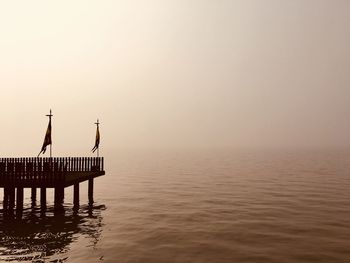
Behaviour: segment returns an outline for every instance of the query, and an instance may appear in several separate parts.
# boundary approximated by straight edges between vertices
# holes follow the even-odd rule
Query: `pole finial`
[[[47,115],[45,116],[48,116],[50,119],[53,115],[52,114],[52,110],[50,108],[50,113]]]

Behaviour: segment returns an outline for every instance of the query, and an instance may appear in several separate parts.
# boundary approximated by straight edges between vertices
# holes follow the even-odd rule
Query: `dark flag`
[[[92,150],[92,152],[94,152],[99,148],[100,138],[99,128],[98,123],[96,123],[97,125],[96,135],[95,144]]]
[[[43,145],[39,154],[38,153],[38,157],[42,152],[44,154],[46,152],[46,148],[47,146],[52,144],[51,135],[51,118],[50,118],[48,126],[44,140]]]

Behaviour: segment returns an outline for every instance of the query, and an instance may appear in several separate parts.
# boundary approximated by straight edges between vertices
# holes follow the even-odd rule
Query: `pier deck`
[[[89,202],[93,203],[93,179],[105,174],[104,167],[104,161],[103,157],[65,157],[43,158],[33,157],[35,158],[0,158],[0,187],[4,189],[4,209],[10,208],[14,206],[14,201],[15,189],[17,189],[17,207],[23,206],[23,188],[32,188],[32,200],[36,200],[36,188],[41,188],[41,205],[46,204],[46,188],[55,188],[55,204],[59,204],[63,203],[64,195],[64,188],[70,186],[74,185],[74,203],[76,206],[79,202],[79,183],[85,181],[89,181]]]

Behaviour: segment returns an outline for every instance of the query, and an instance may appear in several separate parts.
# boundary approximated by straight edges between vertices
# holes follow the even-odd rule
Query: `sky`
[[[96,118],[101,122],[101,152],[117,149],[136,148],[216,148],[350,147],[350,2],[346,0],[217,0],[83,1],[0,1],[0,119],[2,126],[0,139],[1,156],[36,156],[43,142],[49,109],[53,110],[52,135],[54,155],[91,155],[90,150],[94,144]]]

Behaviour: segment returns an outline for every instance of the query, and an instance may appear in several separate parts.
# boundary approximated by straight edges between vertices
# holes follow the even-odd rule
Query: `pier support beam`
[[[16,203],[16,210],[19,211],[23,210],[23,200],[24,194],[23,196],[24,191],[23,187],[19,187],[17,188]]]
[[[14,209],[15,203],[15,189],[14,187],[10,187],[9,190],[9,209],[12,210]]]
[[[45,187],[41,187],[40,192],[40,202],[41,208],[46,208],[46,189]]]
[[[75,183],[77,184],[74,184],[74,190],[73,201],[74,207],[79,207],[79,183]]]
[[[36,196],[37,192],[36,188],[31,188],[31,200],[33,205],[36,201]]]
[[[5,187],[4,188],[3,203],[3,209],[5,210],[9,209],[9,188]]]
[[[89,205],[92,205],[94,201],[93,198],[93,193],[94,179],[92,178],[93,179],[89,179],[88,184],[88,193]]]
[[[57,186],[59,187],[55,187],[55,192],[54,203],[56,208],[63,208],[64,196],[64,187],[62,186]]]

